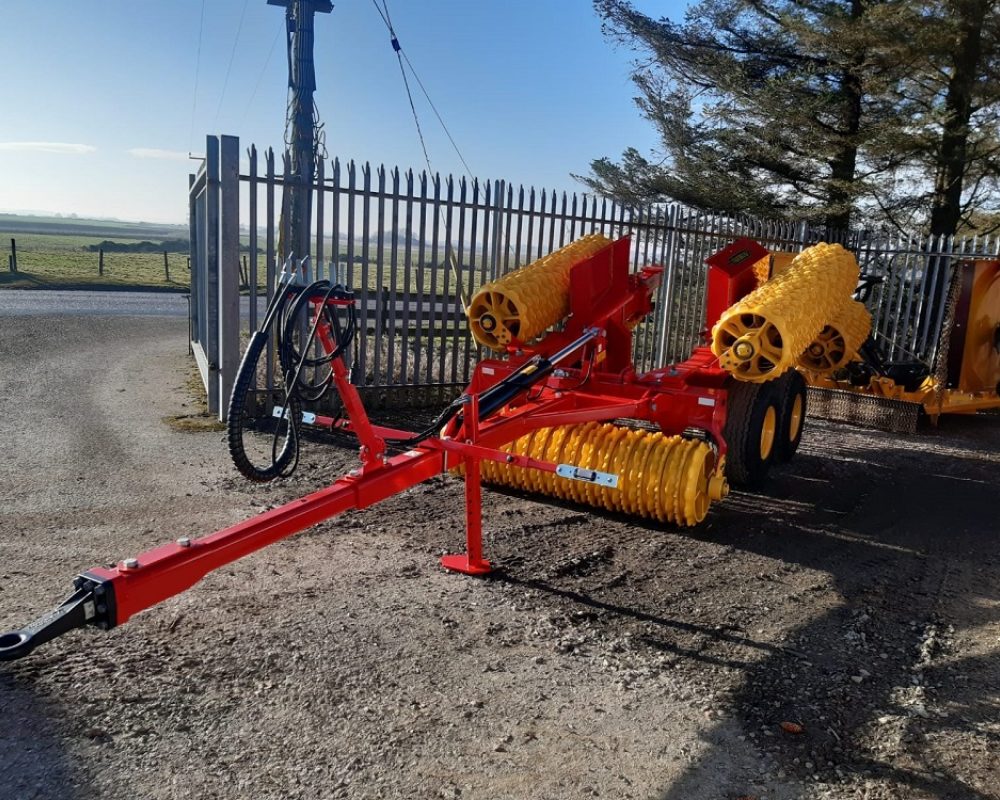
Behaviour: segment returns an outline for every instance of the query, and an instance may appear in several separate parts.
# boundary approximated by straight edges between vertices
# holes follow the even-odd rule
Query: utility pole
[[[299,260],[310,253],[312,193],[316,160],[316,123],[313,98],[316,87],[314,59],[314,13],[331,13],[334,4],[328,0],[267,0],[268,4],[285,8],[287,40],[290,100],[286,130],[286,138],[290,151],[292,185],[288,203],[290,242],[284,244],[282,258],[292,251]]]

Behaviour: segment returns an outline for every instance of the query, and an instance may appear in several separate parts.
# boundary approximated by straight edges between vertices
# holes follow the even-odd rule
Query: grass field
[[[148,241],[156,243],[166,239],[187,238],[185,227],[110,221],[0,215],[0,288],[123,288],[186,291],[190,283],[187,253],[168,253],[169,280],[165,269],[163,253],[135,253],[105,252],[103,274],[99,271],[99,254],[86,249],[107,240],[127,244]],[[10,238],[16,241],[18,272],[9,271]]]
[[[103,275],[99,270],[99,254],[87,249],[104,241],[129,244],[145,241],[157,243],[167,239],[187,239],[187,227],[157,224],[0,214],[0,288],[38,288],[137,289],[187,291],[190,285],[189,261],[186,253],[167,253],[168,279],[162,252],[142,253],[105,252]],[[340,279],[347,277],[354,288],[387,286],[397,291],[455,297],[455,279],[450,267],[444,263],[443,245],[435,267],[418,266],[419,251],[416,246],[409,251],[410,267],[406,268],[407,252],[402,246],[396,249],[395,282],[392,267],[393,249],[387,240],[381,254],[383,263],[378,265],[376,244],[370,243],[367,249],[370,263],[340,264]],[[483,253],[464,253],[461,271],[465,292],[474,291],[483,281]],[[16,239],[18,272],[12,274],[7,267],[11,238]],[[263,288],[266,280],[266,256],[261,252],[258,257],[258,283]],[[354,248],[359,257],[364,250],[363,242],[357,241]],[[327,259],[334,248],[329,239],[326,245]],[[425,259],[433,254],[429,247],[425,251]],[[241,262],[246,263],[247,255],[241,254]],[[326,277],[328,269],[324,266],[321,274]]]
[[[187,253],[168,253],[169,281],[164,266],[163,253],[105,253],[103,275],[99,272],[99,253],[85,250],[88,245],[97,244],[108,238],[65,234],[58,235],[40,234],[13,234],[17,244],[18,271],[14,274],[5,267],[0,273],[0,287],[7,288],[144,288],[181,291],[189,289],[190,279]],[[142,241],[116,237],[114,242]]]

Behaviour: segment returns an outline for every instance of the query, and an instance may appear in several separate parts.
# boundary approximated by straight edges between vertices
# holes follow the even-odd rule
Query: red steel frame
[[[210,571],[347,510],[365,508],[459,465],[465,468],[466,552],[442,557],[444,568],[476,576],[489,572],[492,565],[483,557],[480,464],[484,459],[554,473],[558,464],[503,452],[500,447],[538,428],[626,417],[647,420],[671,435],[692,427],[707,431],[723,456],[727,447],[721,432],[725,423],[727,374],[719,368],[708,347],[701,347],[684,363],[637,375],[631,360],[633,326],[652,310],[651,298],[663,270],[650,266],[633,275],[628,272],[629,239],[625,237],[572,269],[570,315],[563,331],[550,334],[534,346],[512,342],[507,360],[486,360],[478,364],[466,394],[466,409],[441,432],[400,455],[386,456],[386,439],[411,437],[407,432],[372,424],[341,358],[331,361],[332,378],[348,416],[343,421],[318,416],[317,423],[353,432],[360,442],[360,467],[321,490],[250,519],[198,539],[183,539],[151,549],[112,567],[91,569],[85,577],[112,584],[115,604],[114,624],[122,624],[135,614],[191,587]],[[574,354],[527,393],[513,398],[504,407],[480,419],[479,406],[484,393],[520,368],[570,346]],[[736,265],[709,271],[710,322],[746,279],[745,270],[756,260],[745,257]],[[330,328],[321,320],[316,333],[328,354],[335,348]]]

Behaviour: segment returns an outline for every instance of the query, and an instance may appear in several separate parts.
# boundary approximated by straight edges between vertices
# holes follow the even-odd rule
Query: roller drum
[[[582,238],[526,266],[485,285],[474,295],[467,310],[471,332],[477,342],[491,349],[502,350],[513,341],[529,342],[567,316],[569,312],[569,282],[571,268],[610,244],[611,240],[599,234],[593,234]]]
[[[610,424],[589,423],[581,425],[538,429],[505,446],[505,451],[534,458],[619,475],[618,488],[604,487],[592,482],[573,480],[550,473],[485,460],[481,462],[481,476],[488,482],[655,520],[689,526],[701,522],[707,514],[711,501],[723,498],[729,489],[717,471],[715,451],[705,442],[643,430],[635,430]]]
[[[785,271],[775,275],[724,312],[712,330],[712,348],[721,366],[742,381],[763,382],[775,379],[797,363],[799,357],[847,302],[856,286],[860,269],[854,256],[840,245],[821,243],[800,252]]]
[[[821,374],[829,374],[845,367],[855,356],[859,348],[868,337],[871,327],[871,314],[862,302],[850,300],[833,319],[830,323],[826,325],[800,357],[798,363],[800,367]]]

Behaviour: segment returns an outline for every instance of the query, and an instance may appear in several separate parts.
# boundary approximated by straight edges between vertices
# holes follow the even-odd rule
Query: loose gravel
[[[488,580],[445,574],[436,559],[463,542],[463,492],[458,480],[442,476],[369,510],[349,513],[225,568],[113,632],[77,631],[0,670],[0,798],[255,798],[484,798],[833,799],[997,798],[1000,774],[995,755],[1000,736],[1000,550],[998,546],[1000,416],[946,419],[939,428],[904,437],[811,421],[798,457],[758,493],[735,492],[698,528],[684,531],[488,489],[484,497],[488,555],[502,568]],[[2,319],[0,417],[0,616],[3,628],[21,625],[65,597],[73,574],[180,536],[204,534],[326,484],[355,463],[352,451],[312,441],[294,478],[265,487],[248,486],[230,467],[219,432],[184,432],[163,420],[193,410],[182,319],[24,316]]]

